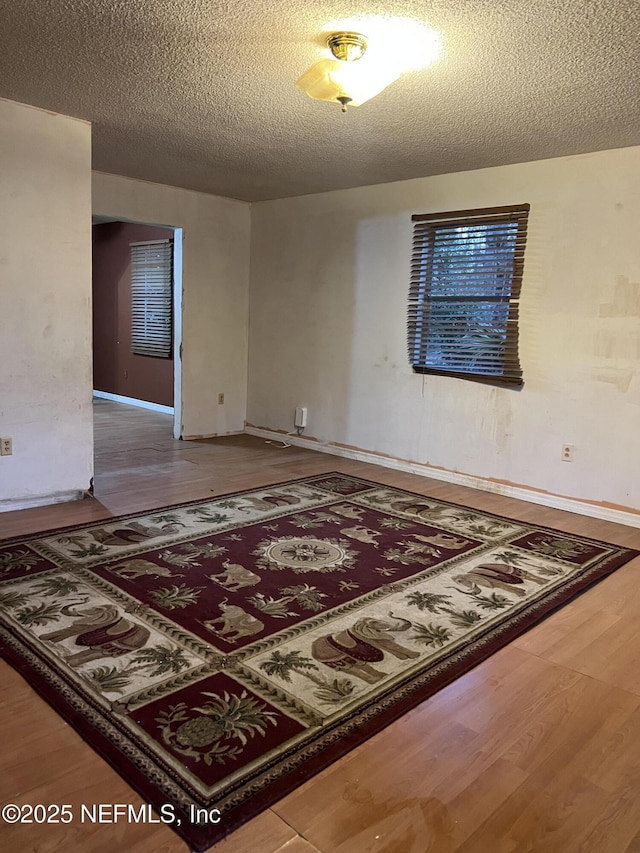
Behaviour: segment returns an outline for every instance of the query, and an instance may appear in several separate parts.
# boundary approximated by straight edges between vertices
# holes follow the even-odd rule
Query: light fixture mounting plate
[[[360,59],[364,54],[366,50],[367,44],[366,38],[362,34],[350,32],[337,32],[329,36],[327,43],[334,57],[339,60],[346,61],[354,61]]]

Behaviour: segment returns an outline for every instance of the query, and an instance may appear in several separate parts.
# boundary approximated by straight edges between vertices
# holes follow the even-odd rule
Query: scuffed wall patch
[[[613,317],[617,318],[633,316],[640,316],[640,282],[631,282],[626,276],[617,276],[614,290],[613,299],[609,302],[601,304],[599,308],[599,316],[603,318]]]
[[[618,370],[614,368],[603,369],[593,377],[597,380],[595,381],[604,382],[613,385],[621,392],[626,394],[629,390],[634,374],[632,370]]]
[[[598,315],[603,322],[594,337],[594,354],[603,360],[596,365],[593,375],[594,380],[612,385],[621,393],[628,394],[638,373],[637,366],[640,362],[640,334],[636,320],[640,315],[640,282],[633,282],[624,276],[617,276],[611,300],[600,304]],[[631,324],[620,321],[631,320]]]

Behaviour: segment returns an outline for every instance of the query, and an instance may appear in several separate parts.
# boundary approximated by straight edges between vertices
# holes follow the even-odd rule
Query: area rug
[[[481,661],[538,620],[635,556],[638,552],[501,517],[340,474],[330,474],[93,524],[0,542],[0,638],[4,656],[142,796],[194,850],[204,850],[378,730]]]

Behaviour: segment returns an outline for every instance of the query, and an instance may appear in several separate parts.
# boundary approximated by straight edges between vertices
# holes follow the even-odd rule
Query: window
[[[516,206],[412,216],[414,231],[408,314],[408,346],[410,363],[416,373],[441,374],[485,382],[513,385],[523,385],[518,355],[518,315],[529,205]]]
[[[130,243],[131,259],[131,349],[134,354],[167,358],[172,357],[173,251],[173,240]]]

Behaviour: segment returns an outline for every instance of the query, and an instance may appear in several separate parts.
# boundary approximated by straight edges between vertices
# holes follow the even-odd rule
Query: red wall
[[[173,237],[173,230],[159,227],[117,222],[93,226],[93,339],[94,389],[173,407],[174,360],[140,355],[131,353],[131,310],[130,243]]]

